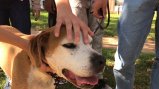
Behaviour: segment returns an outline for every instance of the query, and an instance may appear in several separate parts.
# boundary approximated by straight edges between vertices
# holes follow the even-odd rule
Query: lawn
[[[136,67],[135,84],[134,89],[149,89],[150,82],[150,78],[151,68],[153,62],[152,58],[154,58],[154,54],[152,53],[141,53],[141,54],[137,60],[136,63]],[[114,89],[115,85],[115,83],[113,75],[113,70],[112,72],[114,61],[114,56],[115,50],[113,49],[107,49],[103,48],[103,54],[106,58],[107,60],[106,64],[107,64],[106,68],[104,72],[104,76],[107,77],[108,81],[108,84]],[[119,16],[118,14],[111,14],[111,21],[109,26],[107,30],[106,28],[104,31],[105,36],[109,36],[113,37],[118,35],[117,34],[116,27]],[[34,19],[31,15],[32,27],[35,30],[42,30],[47,27],[47,13],[43,11],[39,20],[38,21],[34,21]],[[151,31],[147,39],[154,40],[154,26],[155,20],[154,18]],[[5,82],[5,77],[2,71],[0,74],[0,89],[2,89],[3,86]],[[77,89],[70,84],[66,84],[60,87],[62,88],[59,89]]]

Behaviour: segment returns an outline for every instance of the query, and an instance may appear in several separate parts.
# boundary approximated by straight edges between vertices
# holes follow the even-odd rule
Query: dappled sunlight
[[[109,59],[106,60],[106,65],[109,66],[114,66],[114,61]]]

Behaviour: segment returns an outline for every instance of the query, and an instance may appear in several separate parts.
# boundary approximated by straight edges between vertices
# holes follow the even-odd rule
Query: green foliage
[[[1,72],[0,75],[0,89],[3,89],[3,87],[5,83],[5,76],[3,72]]]

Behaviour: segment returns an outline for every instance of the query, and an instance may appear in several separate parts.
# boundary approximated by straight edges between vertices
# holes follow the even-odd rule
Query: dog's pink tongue
[[[65,72],[66,77],[67,77],[71,80],[73,80],[77,82],[75,83],[79,86],[88,84],[91,85],[96,85],[98,83],[98,79],[97,76],[87,77],[80,77],[69,71]]]
[[[76,81],[79,86],[85,84],[96,85],[98,82],[98,78],[96,76],[90,77],[77,77],[76,75]]]

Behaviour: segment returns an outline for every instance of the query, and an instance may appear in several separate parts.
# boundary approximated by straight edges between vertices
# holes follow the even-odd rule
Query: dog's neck
[[[28,81],[30,88],[28,89],[54,89],[55,88],[54,84],[55,82],[53,78],[49,75],[47,73],[41,72],[38,68],[34,68],[32,67],[30,72],[29,75]],[[35,85],[39,86],[39,88],[36,87],[34,88]]]
[[[47,74],[51,76],[54,80],[55,81],[54,86],[55,84],[56,88],[58,88],[59,82],[63,81],[64,80],[61,76],[60,78],[56,73],[51,72],[47,72]],[[43,60],[42,59],[42,63],[46,65],[44,66],[50,67],[51,68],[47,62]]]

